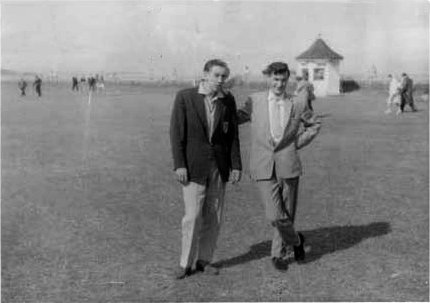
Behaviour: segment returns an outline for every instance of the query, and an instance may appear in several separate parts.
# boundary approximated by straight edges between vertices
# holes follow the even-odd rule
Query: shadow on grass
[[[415,111],[414,111],[409,108],[407,109],[405,109],[403,113],[403,114],[407,113],[405,114],[414,114],[414,113],[423,111],[425,110],[416,108]]]
[[[390,224],[386,222],[375,222],[367,225],[353,226],[336,226],[306,231],[302,232],[306,238],[305,247],[306,249],[309,245],[311,247],[310,251],[306,253],[306,259],[303,263],[307,263],[312,262],[320,258],[324,255],[337,251],[347,249],[355,245],[368,238],[383,236],[391,232]],[[270,256],[271,245],[271,241],[264,241],[251,246],[250,250],[246,253],[232,258],[218,261],[214,265],[218,267],[229,267]]]

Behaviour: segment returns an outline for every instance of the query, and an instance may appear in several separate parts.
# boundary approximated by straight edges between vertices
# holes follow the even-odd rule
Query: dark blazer
[[[412,103],[413,101],[413,80],[407,76],[408,77],[403,77],[401,83],[401,97],[404,98],[407,103]]]
[[[204,101],[204,95],[198,93],[198,88],[190,88],[178,92],[175,99],[171,117],[170,132],[171,147],[173,156],[174,169],[181,168],[187,168],[189,176],[189,180],[196,183],[205,184],[211,167],[211,161],[215,160],[217,164],[223,182],[227,182],[231,169],[241,170],[242,166],[241,162],[236,105],[234,97],[228,92],[223,98],[218,100],[218,107],[215,113],[213,134],[210,141],[208,137],[208,126]]]

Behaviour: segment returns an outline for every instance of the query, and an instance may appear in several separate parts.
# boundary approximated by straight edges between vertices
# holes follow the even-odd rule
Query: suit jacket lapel
[[[261,114],[264,117],[263,122],[264,120],[264,124],[263,126],[265,130],[268,139],[269,137],[271,142],[272,142],[271,138],[272,138],[270,127],[270,118],[268,106],[269,106],[268,101],[269,94],[267,91],[267,93],[263,95],[264,97],[264,101],[263,99],[261,103],[262,107],[260,108]]]
[[[284,130],[283,137],[285,137],[285,136],[288,131],[291,124],[291,120],[293,119],[292,115],[293,111],[292,112],[293,107],[293,103],[289,100],[285,101],[288,102],[287,106],[285,106],[285,117],[289,117],[286,125]]]
[[[225,109],[224,100],[225,99],[219,99],[217,102],[215,111],[214,115],[214,119],[213,132],[214,133],[218,126],[220,119],[224,114]]]
[[[206,111],[204,101],[204,96],[198,93],[196,89],[194,98],[192,99],[192,103],[199,119],[201,122],[205,132],[205,133],[207,137],[208,129],[208,124],[206,115]]]
[[[285,142],[289,140],[291,136],[291,134],[295,132],[294,131],[292,132],[291,125],[293,118],[294,108],[293,110],[294,104],[291,100],[290,100],[285,101],[290,103],[286,106],[285,107],[285,115],[289,117],[288,121],[284,129],[283,135],[281,140],[276,144],[275,149]]]

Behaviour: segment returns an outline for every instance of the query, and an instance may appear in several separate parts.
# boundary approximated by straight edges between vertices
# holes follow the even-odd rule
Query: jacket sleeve
[[[232,136],[231,158],[231,161],[232,169],[237,170],[242,170],[242,166],[240,148],[239,134],[238,127],[238,119],[236,103],[234,97],[232,99],[232,112],[233,112],[232,116],[232,120],[231,122],[233,127]]]
[[[296,140],[296,149],[300,149],[304,147],[310,143],[318,134],[320,130],[321,123],[316,117],[310,109],[305,108],[300,115],[300,130]]]
[[[170,138],[172,154],[173,158],[174,170],[178,168],[187,168],[186,157],[186,130],[187,124],[185,110],[185,104],[184,99],[181,93],[177,93],[172,110],[170,125]]]
[[[251,117],[252,113],[253,105],[251,97],[248,97],[245,103],[237,112],[238,120],[238,125],[251,121]]]

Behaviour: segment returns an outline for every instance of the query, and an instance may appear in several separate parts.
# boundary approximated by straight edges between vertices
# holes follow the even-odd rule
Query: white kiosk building
[[[298,64],[297,72],[298,76],[302,76],[306,72],[309,76],[309,82],[313,83],[315,95],[317,96],[336,95],[340,93],[340,74],[339,72],[340,62],[343,58],[342,56],[335,52],[319,37],[305,52],[296,57]]]

